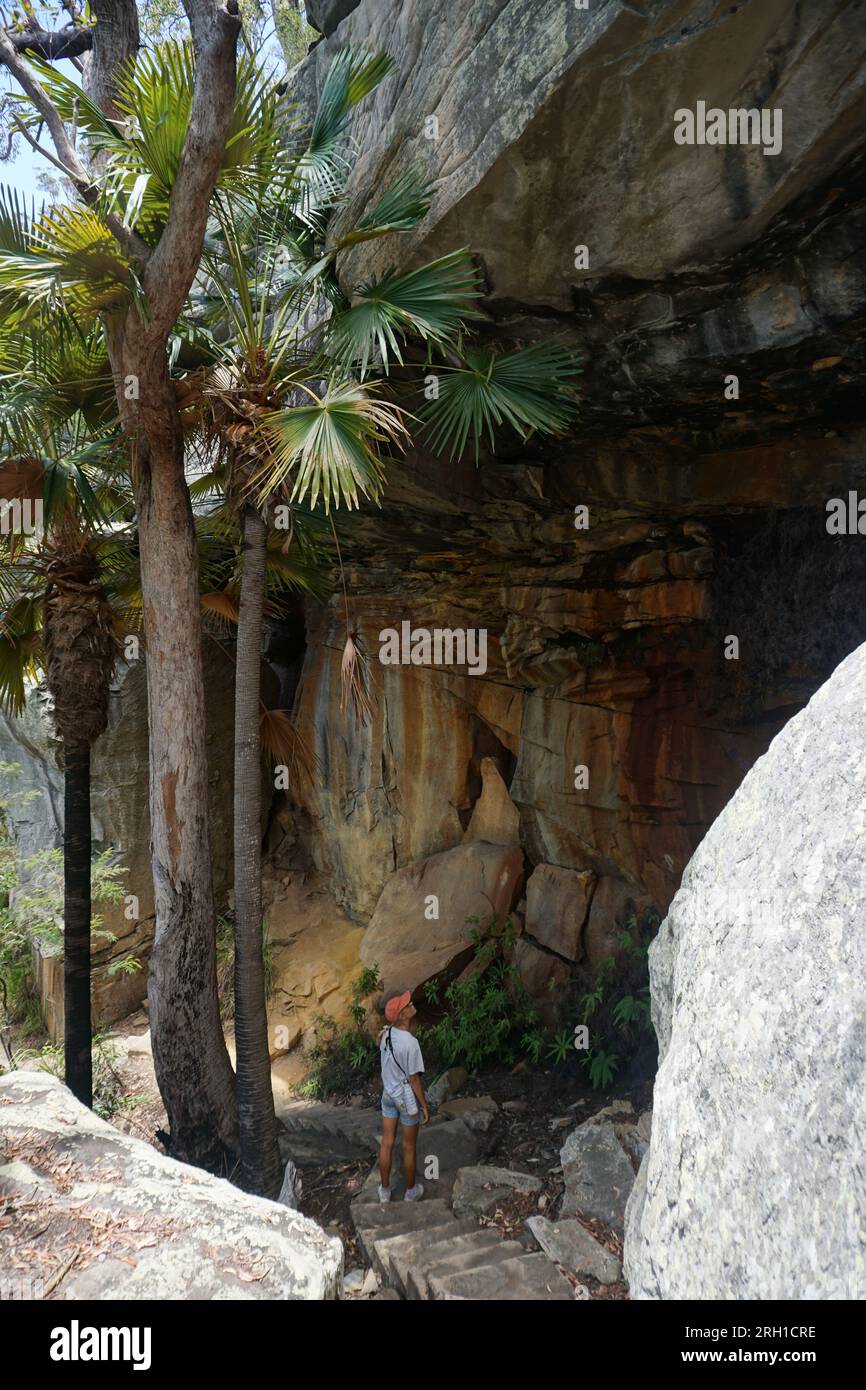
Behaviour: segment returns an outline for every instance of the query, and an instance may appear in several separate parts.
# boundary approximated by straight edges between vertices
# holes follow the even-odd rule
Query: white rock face
[[[625,1268],[633,1299],[866,1299],[866,781],[863,724],[866,701],[866,645],[845,660],[802,712],[787,725],[747,777],[694,856],[650,954],[653,1013],[662,1059],[655,1085],[651,1144],[626,1213]]]
[[[242,1192],[232,1184],[163,1155],[144,1142],[121,1132],[82,1106],[59,1080],[41,1071],[16,1071],[0,1078],[0,1152],[16,1156],[0,1168],[0,1196],[22,1196],[12,1228],[0,1232],[0,1269],[24,1276],[43,1277],[48,1254],[50,1267],[62,1269],[67,1255],[77,1244],[81,1249],[57,1286],[55,1295],[65,1299],[321,1300],[338,1298],[342,1285],[343,1245],[304,1216],[277,1203]]]

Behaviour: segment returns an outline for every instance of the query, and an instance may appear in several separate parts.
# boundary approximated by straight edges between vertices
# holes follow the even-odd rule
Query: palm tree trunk
[[[267,529],[258,512],[248,505],[243,512],[244,551],[240,595],[236,661],[234,796],[235,978],[236,1062],[242,1186],[261,1195],[276,1196],[280,1188],[281,1170],[270,1068],[263,951],[261,884],[261,783],[260,702],[261,662]]]
[[[90,748],[85,744],[65,748],[64,815],[64,1012],[65,1082],[77,1099],[88,1107],[92,1107],[91,1012],[90,979],[91,958],[91,835],[90,812]]]

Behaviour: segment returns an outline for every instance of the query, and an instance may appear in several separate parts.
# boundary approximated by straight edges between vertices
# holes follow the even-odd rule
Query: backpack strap
[[[393,1047],[391,1036],[392,1029],[389,1026],[386,1038],[386,1046],[390,1053],[395,1063],[407,1082],[411,1085],[410,1079],[405,1070],[396,1057]]]

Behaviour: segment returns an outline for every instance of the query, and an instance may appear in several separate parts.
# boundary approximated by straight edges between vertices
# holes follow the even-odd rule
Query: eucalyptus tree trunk
[[[64,813],[63,853],[64,859],[64,1026],[65,1082],[78,1100],[88,1107],[92,1107],[91,944],[91,832],[90,809],[90,747],[86,744],[65,747]]]
[[[135,307],[105,323],[110,358],[133,465],[139,533],[148,686],[150,807],[156,926],[149,976],[149,1007],[156,1077],[168,1117],[172,1155],[215,1171],[230,1171],[237,1153],[237,1114],[234,1078],[221,1026],[216,975],[216,922],[208,825],[208,768],[197,551],[192,512],[184,472],[184,440],[168,366],[167,343],[199,264],[210,200],[223,157],[234,105],[237,37],[240,29],[237,0],[184,0],[195,57],[195,83],[186,140],[173,185],[167,221],[155,248],[132,245],[149,308],[146,323]],[[97,15],[88,85],[109,115],[120,60],[133,54],[139,37],[133,0],[94,0]],[[117,10],[124,12],[126,29],[117,26]]]
[[[265,589],[267,528],[259,513],[249,504],[243,510],[243,554],[236,655],[234,785],[235,996],[236,1062],[242,1186],[263,1196],[277,1196],[282,1180],[271,1077],[263,954],[261,872],[261,763],[260,714],[261,654]]]
[[[135,268],[142,295],[139,302],[106,312],[103,319],[117,398],[133,468],[139,525],[149,709],[152,860],[156,909],[156,931],[149,986],[154,1062],[171,1129],[171,1152],[185,1160],[218,1169],[230,1160],[237,1131],[234,1080],[220,1025],[216,978],[215,918],[208,833],[207,776],[198,568],[191,509],[185,479],[182,429],[168,369],[167,345],[200,262],[210,203],[230,131],[236,87],[236,49],[240,23],[237,0],[181,0],[190,26],[196,68],[188,125],[164,226],[155,245],[147,245],[116,209],[104,213],[105,223]],[[112,119],[126,119],[115,100],[121,65],[133,58],[140,43],[136,0],[91,0],[90,50],[84,76],[85,88]],[[83,161],[47,88],[0,25],[0,58],[45,121],[58,155],[81,201],[91,205],[98,197],[93,171]],[[37,50],[54,54],[51,44],[38,39]]]
[[[183,439],[164,353],[158,346],[144,352],[138,336],[114,346],[127,371],[139,380],[140,396],[132,425],[135,484],[141,566],[149,718],[151,846],[156,918],[155,940],[149,970],[149,1009],[155,1070],[169,1122],[172,1156],[224,1173],[233,1169],[237,1150],[237,1115],[234,1078],[221,1025],[216,976],[216,922],[208,823],[208,761],[197,548],[192,510],[183,470]]]

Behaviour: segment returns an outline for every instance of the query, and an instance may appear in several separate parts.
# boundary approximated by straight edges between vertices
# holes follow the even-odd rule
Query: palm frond
[[[28,251],[36,216],[35,203],[31,203],[29,211],[24,197],[14,188],[0,184],[0,251],[13,254],[23,254]]]
[[[359,506],[359,494],[376,500],[383,487],[382,448],[405,448],[409,438],[400,407],[374,399],[375,384],[365,386],[351,382],[329,385],[321,398],[313,395],[310,405],[288,407],[265,418],[262,428],[272,445],[274,455],[253,475],[253,486],[261,493],[274,494],[289,475],[293,474],[292,500],[302,501],[308,497],[312,508],[321,496],[327,514],[333,505]]]
[[[479,275],[467,250],[463,249],[438,259],[404,275],[391,274],[357,288],[353,296],[352,307],[332,319],[327,346],[334,359],[345,369],[357,369],[362,377],[366,374],[372,358],[376,356],[383,370],[387,371],[392,358],[402,364],[400,343],[412,336],[437,345],[453,339],[467,320],[480,317],[470,301],[479,297]]]
[[[507,422],[525,439],[532,432],[557,434],[564,431],[578,407],[569,386],[580,370],[579,361],[565,345],[554,343],[539,343],[501,355],[492,350],[474,350],[466,353],[463,367],[439,367],[439,395],[424,404],[419,414],[426,422],[430,445],[437,451],[449,449],[452,458],[460,456],[471,436],[476,460],[485,434],[493,447],[495,427]]]
[[[85,324],[100,312],[109,311],[127,302],[133,292],[130,268],[113,237],[94,209],[80,205],[59,205],[46,211],[33,223],[24,249],[0,248],[0,308],[12,324],[25,323],[40,314],[65,315]],[[18,235],[13,227],[11,241]]]
[[[25,706],[27,687],[38,678],[41,624],[41,607],[37,596],[25,593],[0,612],[0,705],[16,716],[21,714]]]
[[[340,709],[343,714],[351,710],[357,723],[368,723],[372,721],[373,705],[370,693],[370,682],[367,658],[362,648],[359,633],[350,631],[347,636],[341,659],[341,692]]]
[[[332,61],[324,82],[308,143],[298,165],[298,173],[302,187],[302,204],[331,202],[340,194],[349,162],[340,152],[340,144],[350,122],[353,108],[376,88],[394,67],[393,58],[382,52],[372,55],[346,46],[339,50]]]
[[[433,191],[433,184],[416,166],[412,166],[399,176],[380,199],[349,232],[340,237],[336,245],[338,250],[395,232],[410,230],[419,223],[429,210]]]
[[[203,613],[217,617],[226,625],[238,625],[240,612],[238,600],[234,595],[225,590],[202,593],[200,600]]]
[[[328,588],[326,576],[321,557],[304,550],[297,542],[297,536],[293,537],[294,542],[288,550],[284,549],[284,539],[279,532],[269,531],[266,550],[266,570],[269,588],[273,592],[284,590],[309,594],[317,598],[324,598]]]
[[[311,782],[322,772],[321,764],[314,751],[307,744],[286,711],[265,709],[260,714],[260,739],[262,748],[276,766],[283,766],[288,769],[290,783],[295,787],[300,776]]]

